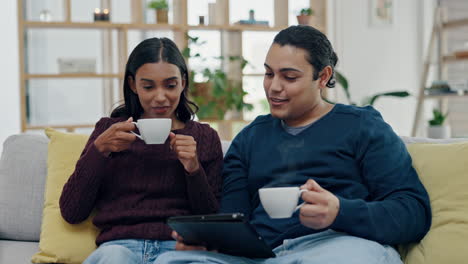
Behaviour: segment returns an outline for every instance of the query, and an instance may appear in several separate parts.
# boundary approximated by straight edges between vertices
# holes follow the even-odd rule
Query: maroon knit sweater
[[[129,149],[121,152],[111,153],[110,157],[105,157],[98,151],[93,143],[98,136],[114,123],[124,121],[122,118],[102,118],[97,124],[78,161],[75,170],[64,187],[60,200],[61,214],[66,221],[73,224],[78,223],[86,219],[94,208],[98,210],[93,222],[101,231],[96,240],[97,245],[107,241],[118,239],[133,239],[170,240],[171,229],[166,223],[166,219],[171,216],[195,214],[215,213],[218,209],[222,182],[221,170],[223,156],[219,137],[215,131],[207,125],[188,120],[184,129],[172,130],[177,134],[192,135],[197,143],[197,152],[201,167],[198,171],[188,174],[174,152],[169,148],[169,139],[162,145],[148,145],[138,138]]]

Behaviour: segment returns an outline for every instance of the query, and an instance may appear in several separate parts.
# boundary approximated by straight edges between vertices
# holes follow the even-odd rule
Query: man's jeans
[[[175,250],[175,241],[160,241],[154,240],[132,239],[124,239],[122,240],[116,240],[103,243],[87,258],[83,264],[138,264],[153,264],[161,253]]]
[[[361,264],[365,263],[371,264],[375,263],[382,264],[402,264],[400,257],[396,250],[390,246],[386,246],[369,240],[352,236],[331,230],[284,241],[282,245],[274,249],[277,258],[261,259],[251,259],[226,255],[214,252],[198,251],[174,251],[165,253],[158,258],[157,264],[215,263],[220,264],[301,264],[326,264],[330,263],[337,264]]]

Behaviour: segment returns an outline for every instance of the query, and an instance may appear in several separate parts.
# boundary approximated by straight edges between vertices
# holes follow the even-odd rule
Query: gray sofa
[[[23,264],[30,263],[31,256],[38,251],[38,245],[42,215],[47,164],[46,165],[48,139],[41,135],[19,134],[10,136],[3,144],[3,152],[0,161],[0,264]],[[463,140],[433,140],[421,138],[416,138],[402,137],[406,143],[426,142],[443,143]],[[225,141],[223,144],[223,153],[227,150],[230,142]]]

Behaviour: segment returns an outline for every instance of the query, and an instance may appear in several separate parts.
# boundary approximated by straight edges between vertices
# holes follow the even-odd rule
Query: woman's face
[[[160,61],[157,63],[147,63],[141,66],[137,71],[134,80],[130,77],[128,81],[133,92],[138,95],[140,103],[142,106],[144,111],[141,118],[170,118],[174,121],[176,121],[175,111],[179,103],[181,94],[185,86],[185,81],[182,77],[179,69],[176,65]]]
[[[302,125],[304,121],[308,120],[313,113],[314,108],[321,102],[320,88],[325,87],[327,80],[321,77],[316,80],[313,80],[314,67],[306,60],[307,52],[303,49],[288,45],[281,46],[274,42],[268,51],[264,66],[265,66],[264,88],[270,107],[270,111],[272,115],[285,121],[287,125],[294,126]]]

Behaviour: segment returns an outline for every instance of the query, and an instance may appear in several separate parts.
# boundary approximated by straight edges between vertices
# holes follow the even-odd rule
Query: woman
[[[68,222],[74,224],[85,220],[96,207],[97,213],[93,222],[101,230],[96,240],[98,249],[90,255],[84,263],[153,263],[160,253],[174,249],[176,243],[171,240],[171,229],[164,223],[168,217],[177,215],[200,214],[216,212],[219,206],[221,180],[222,154],[220,140],[216,132],[208,126],[191,120],[194,114],[192,107],[198,107],[187,99],[189,82],[187,67],[181,53],[173,42],[166,38],[152,38],[143,41],[133,50],[127,62],[124,83],[124,104],[114,109],[110,118],[103,118],[98,121],[76,166],[75,170],[64,187],[60,200],[60,207],[63,218]],[[130,132],[138,130],[132,122],[143,118],[170,118],[172,122],[171,134],[163,145],[147,145]]]

